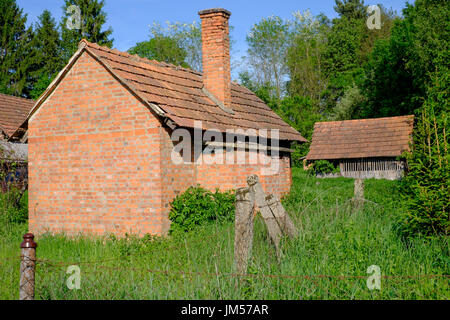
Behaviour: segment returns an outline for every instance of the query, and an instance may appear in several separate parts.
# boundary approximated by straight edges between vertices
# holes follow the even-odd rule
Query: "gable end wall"
[[[138,233],[161,233],[164,218],[161,211],[161,181],[160,166],[161,162],[160,135],[161,123],[155,116],[92,57],[85,51],[55,90],[31,118],[29,124],[29,222],[31,231],[39,234],[48,231],[53,232],[63,232],[71,235],[80,233],[97,235],[111,233],[122,235],[127,232]]]

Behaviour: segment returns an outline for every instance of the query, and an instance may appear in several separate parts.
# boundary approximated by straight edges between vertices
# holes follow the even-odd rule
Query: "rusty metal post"
[[[34,235],[31,233],[26,233],[23,237],[23,241],[20,246],[21,248],[20,278],[20,285],[19,300],[34,300],[35,282],[36,249],[37,245],[34,241]]]
[[[253,221],[254,217],[253,212],[254,204],[254,200],[249,188],[240,188],[236,190],[235,229],[235,239],[234,250],[235,266],[238,273],[246,273],[247,271],[248,261],[251,255],[253,236]]]

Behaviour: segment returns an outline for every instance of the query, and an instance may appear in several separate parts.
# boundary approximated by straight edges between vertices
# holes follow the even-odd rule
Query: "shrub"
[[[192,230],[197,226],[213,221],[220,221],[218,222],[231,221],[234,219],[235,198],[234,192],[230,191],[226,192],[220,192],[217,190],[213,193],[199,186],[195,187],[190,187],[184,192],[176,197],[171,203],[171,210],[168,216],[172,222],[169,233],[180,232],[184,232]]]
[[[334,164],[326,160],[319,160],[314,163],[313,168],[314,173],[319,174],[335,173],[339,172],[339,168],[336,168]]]
[[[23,194],[21,190],[13,189],[5,193],[0,193],[0,213],[8,222],[13,223],[23,223],[27,222],[28,218],[28,208],[27,193]]]

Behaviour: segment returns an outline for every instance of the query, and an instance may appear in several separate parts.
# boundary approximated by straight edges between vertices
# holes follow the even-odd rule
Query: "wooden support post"
[[[266,202],[273,214],[278,223],[279,226],[283,234],[285,234],[291,238],[296,237],[298,233],[298,231],[294,224],[282,205],[280,200],[275,196],[270,194],[266,196]]]
[[[37,245],[33,240],[35,236],[31,233],[26,233],[23,237],[23,241],[20,246],[21,248],[20,278],[20,283],[19,300],[34,300],[35,282],[36,249]]]
[[[364,183],[363,179],[355,179],[354,182],[354,196],[353,201],[355,209],[361,208],[364,202]]]
[[[282,231],[275,217],[266,202],[266,197],[261,184],[257,175],[250,175],[247,180],[251,192],[255,193],[255,203],[260,212],[263,219],[267,227],[269,235],[275,246],[277,254],[277,258],[280,259],[281,255],[280,241],[282,236]]]
[[[248,187],[244,188],[240,188],[236,190],[236,199],[235,222],[235,238],[234,251],[235,265],[237,272],[242,274],[247,272],[248,260],[250,259],[253,239],[253,223],[254,217],[253,213],[254,203],[254,198]]]

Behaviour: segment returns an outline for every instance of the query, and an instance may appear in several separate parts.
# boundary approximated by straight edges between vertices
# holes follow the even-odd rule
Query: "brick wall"
[[[162,194],[160,170],[161,163],[160,136],[160,123],[151,112],[114,79],[107,71],[85,52],[53,93],[32,117],[29,122],[29,200],[30,230],[35,233],[52,232],[64,232],[68,234],[86,233],[97,234],[110,233],[123,234],[127,232],[162,233],[163,219],[161,208]]]
[[[268,169],[269,165],[262,165],[261,163],[251,164],[249,159],[251,150],[246,152],[245,164],[231,164],[200,164],[196,166],[197,174],[197,183],[208,189],[213,190],[217,188],[221,190],[235,189],[241,187],[246,187],[247,183],[246,178],[250,175],[257,174],[266,193],[272,193],[280,197],[290,192],[291,176],[290,160],[288,156],[283,156],[279,162],[279,169],[275,174],[267,175],[262,175],[262,167]],[[226,150],[223,156],[226,157]]]

